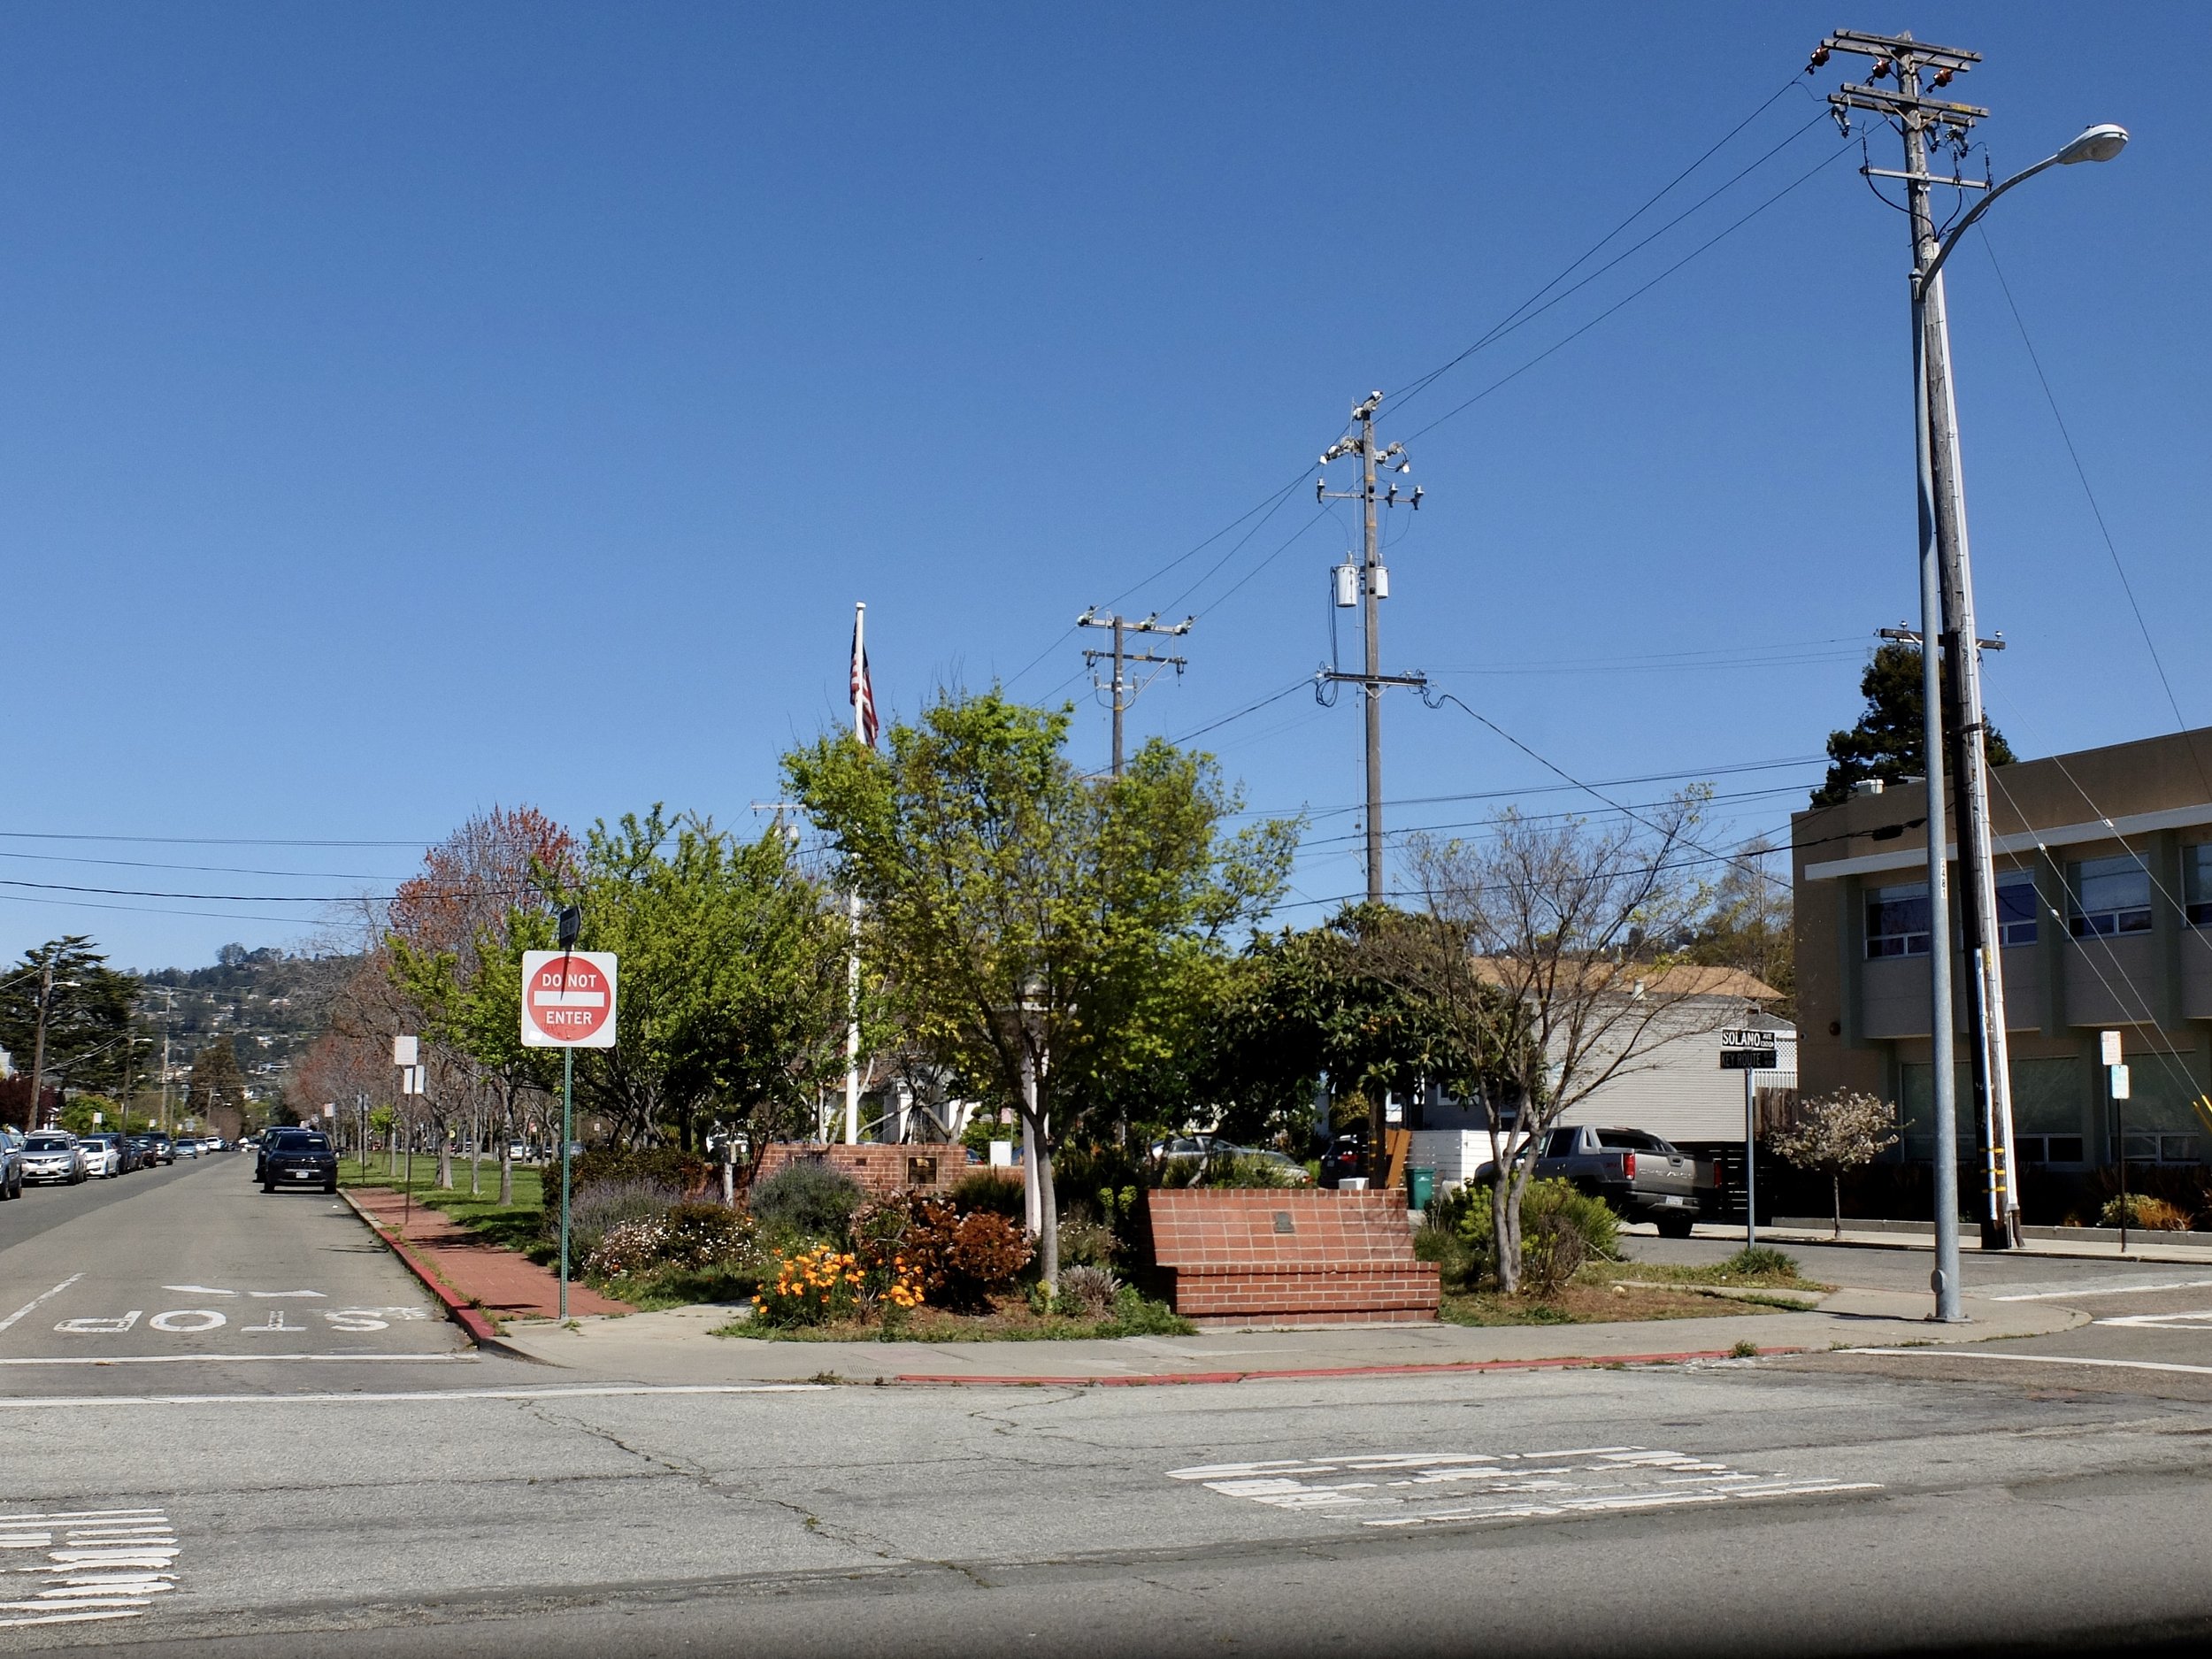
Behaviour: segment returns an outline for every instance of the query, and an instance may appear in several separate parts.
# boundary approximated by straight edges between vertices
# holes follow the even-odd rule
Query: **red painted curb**
[[[1376,1366],[1104,1376],[1064,1376],[1060,1377],[900,1374],[893,1379],[901,1384],[946,1386],[1123,1386],[1237,1383],[1242,1381],[1414,1375],[1676,1363],[1694,1360],[1736,1357],[1731,1350],[1714,1349],[1659,1354],[1571,1356],[1477,1362],[1458,1362]],[[1802,1348],[1778,1347],[1757,1349],[1759,1357],[1808,1353]]]
[[[340,1195],[376,1236],[385,1243],[419,1280],[444,1304],[450,1317],[480,1345],[495,1340],[498,1334],[492,1322],[482,1311],[458,1295],[436,1276],[435,1271],[396,1234],[384,1229],[354,1200],[350,1193],[341,1188]]]

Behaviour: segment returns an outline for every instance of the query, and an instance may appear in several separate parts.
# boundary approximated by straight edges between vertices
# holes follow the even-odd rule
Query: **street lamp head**
[[[2126,129],[2116,124],[2106,123],[2091,127],[2061,150],[2055,159],[2060,165],[2074,165],[2084,161],[2103,163],[2117,156],[2130,140]]]

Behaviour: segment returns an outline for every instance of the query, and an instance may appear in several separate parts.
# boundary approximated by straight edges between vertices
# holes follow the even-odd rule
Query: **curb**
[[[890,1379],[901,1385],[995,1386],[1142,1386],[1179,1385],[1217,1385],[1251,1381],[1339,1379],[1663,1364],[1740,1356],[1728,1348],[1650,1354],[1543,1357],[1532,1359],[1411,1363],[1399,1365],[1097,1376],[998,1376],[899,1374]],[[1757,1357],[1795,1356],[1813,1351],[1801,1347],[1759,1348]]]
[[[515,1352],[501,1340],[492,1322],[480,1310],[465,1301],[437,1277],[433,1268],[395,1233],[386,1230],[354,1199],[350,1192],[342,1187],[339,1195],[377,1238],[385,1243],[421,1284],[442,1302],[452,1320],[460,1325],[476,1346],[499,1348],[502,1351]]]

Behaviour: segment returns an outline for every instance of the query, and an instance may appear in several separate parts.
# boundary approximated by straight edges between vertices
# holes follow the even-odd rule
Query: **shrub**
[[[981,1211],[999,1215],[1017,1224],[1025,1219],[1025,1190],[1022,1179],[986,1170],[971,1172],[950,1189],[949,1199],[961,1213]]]
[[[716,1166],[708,1159],[679,1148],[664,1147],[648,1148],[601,1148],[590,1149],[572,1160],[571,1178],[573,1187],[618,1183],[646,1184],[672,1188],[679,1199],[695,1198],[705,1192],[717,1177]]]
[[[788,1256],[779,1253],[773,1266],[773,1277],[763,1284],[754,1301],[754,1318],[772,1327],[815,1325],[854,1316],[859,1311],[866,1272],[854,1256],[825,1245]]]
[[[842,1241],[848,1235],[849,1223],[866,1195],[857,1180],[818,1159],[801,1158],[789,1163],[751,1187],[747,1206],[761,1225],[796,1237]]]
[[[1094,1265],[1078,1265],[1063,1268],[1058,1279],[1058,1299],[1064,1311],[1074,1317],[1094,1321],[1105,1318],[1115,1308],[1122,1287],[1113,1274],[1104,1268]]]
[[[2116,1194],[2104,1204],[2100,1213],[2100,1225],[2116,1227],[2123,1225],[2124,1203],[2126,1226],[2146,1230],[2162,1231],[2189,1231],[2191,1220],[2187,1213],[2166,1199],[2131,1192],[2124,1197]]]
[[[1783,1251],[1764,1246],[1752,1246],[1740,1249],[1718,1265],[1724,1275],[1733,1276],[1794,1279],[1799,1275],[1801,1264],[1797,1259]]]
[[[1058,1231],[1060,1259],[1064,1266],[1085,1266],[1103,1269],[1110,1268],[1120,1248],[1112,1229],[1095,1219],[1086,1208],[1061,1216]]]
[[[1133,1286],[1123,1286],[1116,1299],[1112,1317],[1103,1333],[1119,1336],[1152,1335],[1187,1335],[1194,1333],[1195,1326],[1164,1302],[1149,1301]]]
[[[854,1214],[849,1226],[855,1251],[867,1270],[911,1281],[928,1298],[940,1301],[953,1271],[950,1260],[951,1237],[961,1217],[952,1201],[909,1189],[872,1200]]]
[[[667,1184],[625,1178],[576,1185],[572,1187],[570,1234],[572,1258],[588,1258],[610,1231],[627,1222],[659,1217],[682,1201],[682,1193]],[[549,1243],[558,1240],[559,1208],[557,1195],[543,1205],[541,1225],[543,1237]]]
[[[1554,1296],[1587,1260],[1617,1256],[1619,1221],[1601,1200],[1582,1193],[1564,1179],[1532,1180],[1525,1191],[1521,1214],[1523,1282],[1525,1288],[1541,1298]],[[1445,1213],[1457,1212],[1455,1232],[1470,1253],[1473,1272],[1485,1276],[1495,1276],[1493,1188],[1486,1183],[1468,1186]]]
[[[662,1259],[665,1263],[689,1268],[702,1268],[741,1261],[751,1252],[757,1230],[752,1218],[741,1211],[717,1203],[686,1203],[671,1209],[664,1218],[668,1235]]]
[[[584,1260],[583,1271],[588,1278],[606,1280],[649,1271],[660,1263],[667,1240],[668,1223],[663,1215],[626,1220],[608,1229]]]
[[[972,1302],[989,1291],[1008,1284],[1033,1258],[1035,1249],[1026,1233],[1002,1216],[979,1210],[963,1217],[951,1232],[947,1256],[950,1270],[947,1289],[960,1301]]]
[[[981,1158],[987,1158],[989,1144],[995,1141],[1020,1141],[1018,1125],[999,1123],[995,1113],[985,1112],[973,1116],[961,1134],[961,1145]]]

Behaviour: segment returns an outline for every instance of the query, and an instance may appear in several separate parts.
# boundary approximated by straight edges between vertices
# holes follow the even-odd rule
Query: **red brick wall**
[[[965,1149],[957,1144],[864,1144],[851,1146],[841,1144],[772,1143],[764,1150],[755,1179],[764,1179],[790,1162],[813,1157],[851,1176],[870,1193],[886,1193],[912,1187],[934,1191],[946,1191],[971,1173],[989,1166],[969,1164]],[[934,1180],[916,1179],[915,1159],[934,1162]]]
[[[1438,1268],[1415,1260],[1410,1224],[1402,1193],[1263,1189],[1159,1189],[1148,1195],[1156,1258],[1171,1280],[1175,1310],[1202,1324],[1384,1322],[1433,1319],[1441,1300]]]

